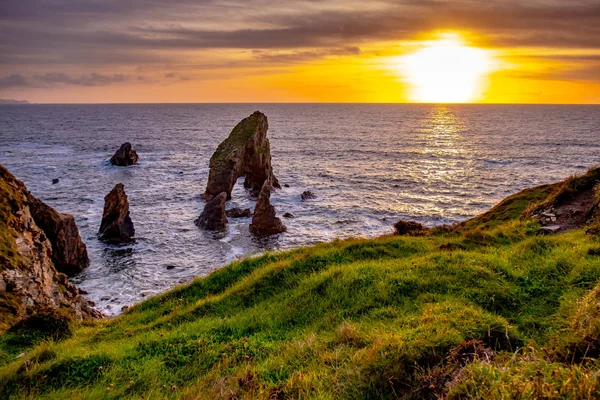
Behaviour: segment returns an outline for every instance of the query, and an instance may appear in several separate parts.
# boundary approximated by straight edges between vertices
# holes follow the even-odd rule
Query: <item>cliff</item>
[[[93,309],[92,304],[81,296],[78,289],[69,283],[66,275],[58,271],[54,261],[60,262],[61,269],[72,271],[74,269],[79,270],[87,265],[87,254],[79,236],[72,216],[58,213],[31,195],[24,185],[0,165],[0,331],[39,312],[49,309],[64,309],[74,317],[80,319],[101,317],[99,313]]]
[[[75,328],[72,337],[26,347],[27,356],[14,358],[25,349],[13,346],[14,334],[0,336],[0,387],[4,398],[232,398],[244,399],[309,398],[508,399],[568,398],[591,399],[600,397],[598,377],[600,348],[600,241],[593,229],[598,217],[592,212],[584,224],[552,235],[544,232],[537,211],[572,203],[590,188],[598,195],[595,169],[587,175],[517,193],[482,216],[456,226],[433,229],[417,228],[419,236],[393,235],[370,240],[349,239],[239,260],[191,283],[141,303],[115,319]]]

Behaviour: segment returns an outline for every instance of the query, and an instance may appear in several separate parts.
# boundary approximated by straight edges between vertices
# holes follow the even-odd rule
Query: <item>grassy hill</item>
[[[598,355],[600,351],[600,237],[585,227],[554,235],[541,235],[539,223],[524,217],[539,205],[547,206],[549,201],[568,201],[567,190],[592,190],[599,170],[593,170],[584,177],[585,189],[569,180],[559,184],[530,189],[509,198],[486,214],[459,226],[430,230],[422,236],[391,236],[370,240],[352,239],[249,258],[229,265],[204,278],[139,304],[115,319],[80,325],[50,315],[8,331],[0,337],[0,398],[104,399],[119,398],[183,398],[270,399],[303,398],[342,399],[397,398],[569,398],[592,399],[600,396]]]

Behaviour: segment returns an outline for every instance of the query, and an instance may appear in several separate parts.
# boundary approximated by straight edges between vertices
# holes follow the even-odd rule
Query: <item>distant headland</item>
[[[25,100],[4,99],[3,99],[0,99],[0,105],[27,105],[31,104],[31,103]]]

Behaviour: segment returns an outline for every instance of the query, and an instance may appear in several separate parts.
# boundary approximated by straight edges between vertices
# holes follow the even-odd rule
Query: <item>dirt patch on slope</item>
[[[594,212],[595,204],[595,191],[592,189],[577,193],[569,200],[559,205],[540,210],[531,216],[540,221],[543,230],[550,232],[555,232],[559,231],[564,232],[580,228],[586,225]]]

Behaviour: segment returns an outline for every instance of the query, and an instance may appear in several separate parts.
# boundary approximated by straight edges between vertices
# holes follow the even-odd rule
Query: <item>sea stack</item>
[[[227,194],[223,192],[210,200],[207,201],[203,211],[199,217],[195,222],[197,226],[207,230],[220,231],[225,230],[228,220],[226,215],[225,206],[227,199]]]
[[[52,208],[33,196],[29,196],[29,208],[33,218],[38,227],[45,233],[52,246],[52,258],[55,267],[58,271],[70,276],[80,272],[89,265],[89,261],[87,249],[81,238],[73,216],[68,214],[63,214],[59,213]]]
[[[105,198],[104,211],[99,233],[101,240],[110,243],[126,243],[132,240],[135,233],[134,226],[129,214],[129,205],[127,196],[124,190],[124,184],[118,183]]]
[[[270,203],[271,187],[271,183],[268,179],[263,185],[260,192],[253,215],[252,222],[249,228],[250,232],[258,236],[266,236],[281,233],[286,231],[286,227],[276,215],[275,208]]]
[[[44,218],[40,218],[40,206],[42,202],[31,195],[23,183],[15,178],[10,172],[0,165],[0,248],[0,291],[3,305],[0,309],[0,331],[39,312],[44,312],[49,309],[62,309],[78,319],[101,318],[102,314],[93,308],[93,303],[82,297],[78,288],[69,283],[66,275],[58,271],[54,263],[54,259],[73,260],[82,260],[80,267],[87,264],[87,255],[83,257],[84,248],[74,224],[64,222],[66,215],[58,213],[45,204]],[[59,255],[61,249],[60,243],[70,250]],[[59,217],[55,226],[51,224],[57,214]],[[39,224],[47,223],[47,233]],[[77,244],[69,243],[76,236]],[[51,233],[56,233],[56,238],[50,239]],[[82,252],[77,255],[77,248]],[[38,214],[38,220],[33,214]]]
[[[118,166],[129,166],[134,164],[138,164],[139,157],[129,142],[124,142],[121,146],[110,159],[110,164]]]
[[[270,179],[272,186],[280,188],[279,184],[272,171],[270,145],[267,136],[268,124],[267,117],[262,113],[257,111],[236,125],[226,140],[220,144],[210,160],[210,171],[207,186],[203,197],[208,200],[223,192],[227,194],[227,199],[231,199],[231,192],[239,176],[245,176],[244,186],[257,194],[266,180]]]

